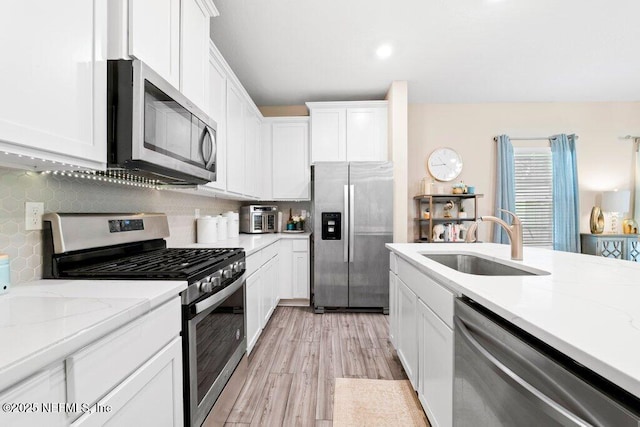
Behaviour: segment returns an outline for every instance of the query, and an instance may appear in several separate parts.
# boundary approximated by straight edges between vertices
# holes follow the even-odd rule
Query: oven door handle
[[[246,273],[243,273],[237,280],[217,293],[195,304],[195,310],[194,315],[197,315],[212,307],[217,305],[223,301],[243,286],[245,279]]]

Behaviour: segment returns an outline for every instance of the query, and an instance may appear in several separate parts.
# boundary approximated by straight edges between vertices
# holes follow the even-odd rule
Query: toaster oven
[[[253,205],[243,206],[240,209],[240,231],[244,233],[275,233],[277,230],[277,206]]]

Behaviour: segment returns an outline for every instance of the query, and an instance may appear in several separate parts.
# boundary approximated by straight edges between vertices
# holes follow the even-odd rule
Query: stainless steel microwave
[[[202,184],[216,180],[216,123],[175,88],[140,60],[109,60],[108,67],[107,100],[108,104],[108,168],[125,169],[133,175],[141,176],[158,184],[187,185]]]
[[[240,209],[240,231],[244,233],[275,233],[277,230],[277,206],[253,205],[248,206],[242,206]]]

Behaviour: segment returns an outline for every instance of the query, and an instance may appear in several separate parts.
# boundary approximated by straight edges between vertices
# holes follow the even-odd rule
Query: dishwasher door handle
[[[518,389],[526,396],[530,396],[533,404],[560,423],[567,426],[574,426],[589,427],[593,425],[588,423],[559,404],[519,376],[494,356],[477,341],[459,317],[455,315],[454,320],[456,331],[467,343],[473,347],[476,353],[492,366],[492,370],[513,387]]]

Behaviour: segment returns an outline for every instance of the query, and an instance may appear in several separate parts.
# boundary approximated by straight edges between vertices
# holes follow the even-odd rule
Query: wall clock
[[[447,147],[443,147],[434,150],[430,155],[427,162],[428,171],[434,178],[440,181],[451,181],[458,177],[462,170],[463,164],[461,156],[453,149]]]

